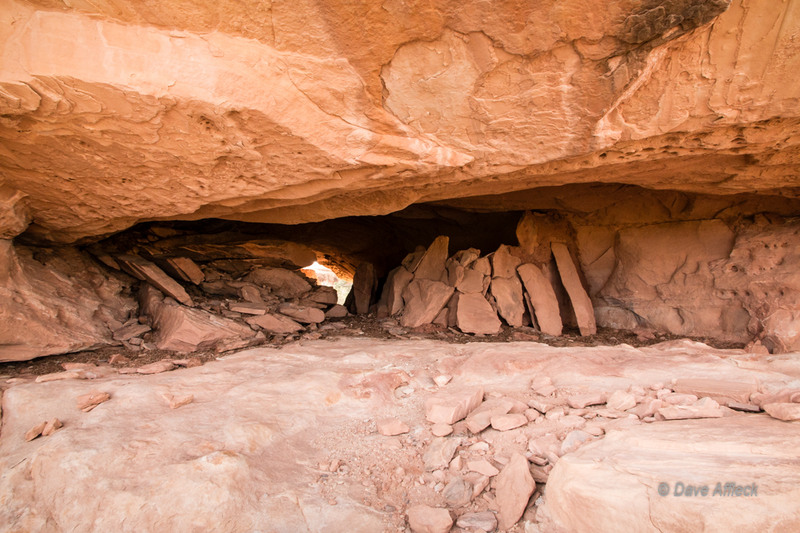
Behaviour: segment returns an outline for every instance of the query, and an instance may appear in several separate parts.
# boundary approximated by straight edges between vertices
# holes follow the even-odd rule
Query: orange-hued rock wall
[[[602,327],[640,328],[742,343],[758,338],[774,351],[798,350],[797,222],[800,206],[800,6],[792,0],[547,0],[543,1],[367,0],[340,2],[225,0],[219,2],[0,0],[0,236],[3,248],[0,313],[31,321],[32,356],[93,346],[108,341],[108,325],[88,332],[79,342],[40,340],[48,320],[47,286],[86,286],[85,303],[66,303],[57,327],[96,320],[86,309],[112,305],[126,310],[124,281],[102,274],[95,280],[76,279],[92,269],[77,249],[56,249],[58,260],[36,261],[36,247],[92,244],[142,223],[195,222],[198,235],[209,219],[268,225],[236,237],[237,254],[273,255],[272,261],[297,266],[313,255],[348,275],[364,260],[373,263],[380,277],[415,247],[446,233],[458,248],[506,245],[514,226],[507,221],[530,209],[567,236]],[[25,345],[25,327],[0,337],[0,347]],[[44,283],[46,269],[62,273]],[[219,235],[205,250],[225,244]]]
[[[795,197],[800,147],[800,54],[798,50],[799,8],[791,1],[716,0],[514,1],[496,3],[451,1],[265,2],[69,2],[3,0],[0,12],[0,180],[28,195],[33,221],[29,234],[62,242],[109,233],[146,220],[220,218],[257,222],[302,223],[353,215],[387,214],[422,201],[437,201],[580,182],[630,183],[652,188],[723,194],[755,191]]]

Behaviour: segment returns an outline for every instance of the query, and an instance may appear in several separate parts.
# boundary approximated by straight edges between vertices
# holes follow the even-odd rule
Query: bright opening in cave
[[[341,305],[345,303],[346,299],[352,288],[352,278],[349,280],[340,278],[330,269],[316,262],[307,267],[300,270],[311,278],[315,279],[318,285],[331,287],[335,289],[337,293],[337,303]]]

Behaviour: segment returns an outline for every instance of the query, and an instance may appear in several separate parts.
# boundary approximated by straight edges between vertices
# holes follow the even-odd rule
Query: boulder
[[[527,257],[532,256],[538,244],[538,232],[536,224],[536,219],[530,211],[526,211],[516,226],[516,234],[521,252]]]
[[[447,274],[445,264],[448,257],[449,238],[446,236],[438,236],[428,248],[418,265],[416,269],[412,270],[415,280],[447,281]]]
[[[333,287],[327,286],[320,286],[313,290],[313,292],[305,298],[315,302],[326,305],[336,305],[338,300],[338,293]]]
[[[724,415],[718,403],[710,398],[703,398],[691,405],[673,405],[659,408],[655,413],[660,417],[667,420],[674,420],[704,418],[718,418]]]
[[[473,293],[465,294],[458,293],[454,296],[455,324],[463,333],[495,335],[501,331],[501,323],[497,316],[497,314],[487,300],[479,293]]]
[[[498,431],[506,431],[526,425],[528,422],[528,418],[523,413],[510,413],[508,414],[497,414],[491,417],[490,421],[492,428]]]
[[[387,316],[393,316],[401,312],[403,308],[403,303],[402,294],[408,285],[415,276],[402,265],[389,272],[383,288],[379,304],[379,308],[383,309]]]
[[[173,258],[167,258],[165,261],[169,270],[181,279],[188,282],[198,285],[205,280],[205,276],[203,272],[197,264],[192,259],[184,257],[175,257]]]
[[[293,333],[304,329],[302,325],[288,317],[278,314],[268,313],[264,315],[247,318],[246,322],[252,326],[256,326],[272,334],[284,334]]]
[[[800,403],[770,403],[762,405],[764,410],[768,415],[774,418],[785,421],[796,421],[800,420]]]
[[[257,341],[256,332],[249,328],[235,321],[214,315],[199,309],[193,309],[178,305],[167,300],[154,311],[150,318],[152,327],[155,331],[154,341],[158,349],[187,353],[203,349],[212,349],[221,351],[245,347]]]
[[[462,293],[483,293],[485,290],[484,281],[485,275],[472,268],[468,268],[464,270],[463,278],[455,284],[455,288]]]
[[[788,531],[800,530],[800,518],[796,503],[800,497],[800,464],[796,452],[796,430],[794,426],[762,415],[749,415],[705,420],[692,420],[640,425],[607,433],[605,438],[588,444],[560,458],[549,475],[544,508],[539,511],[548,518],[542,530],[569,531],[577,533],[601,531],[729,531],[754,532],[769,531],[779,524]],[[736,497],[734,493],[737,486],[752,488]]]
[[[451,298],[454,289],[442,282],[425,279],[413,279],[403,292],[404,308],[403,314],[399,320],[404,327],[415,327],[431,323]]]
[[[540,329],[543,333],[553,336],[559,336],[562,332],[562,321],[557,299],[552,286],[539,268],[532,264],[525,264],[518,267],[518,273],[524,285]]]
[[[458,476],[456,476],[445,486],[442,492],[444,500],[448,507],[455,508],[461,507],[467,505],[472,499],[474,486],[470,482]]]
[[[512,273],[513,277],[494,277],[491,282],[491,292],[496,302],[499,314],[511,327],[521,327],[523,323],[524,306],[522,285],[514,270]]]
[[[279,313],[289,317],[298,322],[303,323],[319,323],[325,320],[325,313],[321,310],[316,308],[297,305],[290,303],[285,303],[280,305],[278,309]]]
[[[453,521],[447,509],[436,508],[425,505],[416,505],[409,508],[407,512],[409,527],[413,533],[448,533],[452,527]]]
[[[460,516],[456,522],[458,527],[468,531],[478,531],[491,532],[495,530],[497,526],[497,520],[494,514],[490,511],[485,511],[481,512],[475,512],[465,513]]]
[[[111,344],[119,344],[112,337],[112,332],[121,328],[135,307],[135,301],[126,294],[127,276],[116,275],[94,261],[86,253],[70,247],[63,247],[51,250],[15,246],[8,240],[0,240],[0,334],[0,362],[27,360],[42,356],[88,350]]]
[[[510,278],[516,276],[516,272],[522,261],[519,257],[511,254],[511,248],[507,245],[501,245],[492,255],[492,260],[493,278]]]
[[[268,288],[276,295],[282,298],[290,299],[299,297],[311,290],[311,286],[304,276],[288,270],[280,268],[257,268],[249,273],[243,280],[264,287]]]
[[[115,258],[122,269],[129,274],[140,280],[148,282],[166,295],[171,297],[183,304],[189,306],[193,305],[192,299],[181,285],[169,276],[155,264],[137,256],[136,255],[120,255]]]
[[[624,411],[633,408],[637,403],[634,395],[623,390],[617,390],[608,397],[606,404],[608,408],[620,411]]]
[[[476,408],[480,405],[483,400],[484,393],[483,388],[455,391],[442,391],[432,396],[426,400],[425,405],[426,419],[434,424],[437,423],[452,424],[466,417]]]
[[[348,315],[347,307],[338,304],[333,306],[328,310],[325,313],[326,318],[342,318]]]
[[[353,279],[353,283],[351,291],[352,304],[349,307],[350,311],[356,314],[368,314],[374,300],[378,282],[374,267],[371,263],[363,262],[357,266]]]
[[[465,421],[466,426],[472,433],[476,434],[482,431],[491,424],[491,419],[495,416],[508,414],[515,405],[510,399],[504,398],[489,398],[470,412]]]
[[[495,479],[495,490],[498,509],[498,517],[499,527],[503,530],[511,528],[521,517],[536,486],[535,482],[530,472],[528,460],[518,453],[514,453]]]
[[[422,457],[425,469],[429,471],[440,469],[447,468],[461,442],[459,438],[452,438],[436,437],[430,444]]]
[[[573,307],[581,335],[592,335],[596,333],[596,326],[593,306],[590,298],[584,287],[576,266],[566,245],[562,243],[554,242],[550,246],[556,262],[562,283],[568,294]]]

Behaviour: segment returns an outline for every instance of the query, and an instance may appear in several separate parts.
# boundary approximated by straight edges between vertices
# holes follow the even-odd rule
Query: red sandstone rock
[[[455,290],[444,283],[427,279],[413,279],[403,292],[404,308],[403,314],[400,319],[401,324],[405,327],[415,328],[432,322],[447,303]]]
[[[484,285],[484,281],[485,275],[471,268],[465,269],[463,277],[455,286],[458,291],[462,293],[483,293],[485,288]]]
[[[175,369],[175,364],[171,360],[165,359],[166,360],[158,361],[154,362],[137,368],[137,373],[142,374],[156,374],[165,372]]]
[[[467,467],[470,471],[479,473],[486,476],[491,477],[499,474],[499,470],[490,463],[485,459],[479,459],[467,461]]]
[[[458,527],[468,531],[479,531],[490,532],[494,531],[497,526],[497,520],[493,512],[487,511],[481,512],[463,513],[455,523]]]
[[[286,303],[281,305],[278,309],[280,313],[302,323],[319,323],[325,320],[325,314],[322,310],[314,308],[301,306],[289,303]]]
[[[669,420],[693,419],[698,418],[720,418],[723,414],[718,403],[710,398],[702,398],[692,405],[676,405],[659,408],[656,413],[664,419]]]
[[[513,277],[494,277],[491,282],[491,292],[496,301],[499,315],[512,327],[521,327],[523,324],[523,315],[525,310],[523,300],[523,292],[522,285],[514,269],[511,273]]]
[[[412,270],[415,280],[447,281],[447,275],[445,265],[448,256],[449,238],[446,236],[438,236],[428,248],[425,253],[416,269]]]
[[[347,316],[348,314],[346,307],[337,304],[333,306],[327,311],[325,313],[326,318],[342,318]]]
[[[402,266],[412,273],[416,270],[420,262],[424,256],[426,252],[426,248],[418,244],[414,252],[407,254],[401,263]]]
[[[57,418],[53,418],[48,420],[45,425],[41,432],[41,435],[46,437],[51,435],[57,430],[63,427],[63,423]]]
[[[706,379],[692,379],[682,378],[677,380],[673,386],[673,390],[678,393],[692,394],[698,397],[709,397],[720,403],[736,402],[745,403],[749,401],[750,396],[758,391],[757,383],[753,383],[735,382],[726,380]]]
[[[416,505],[409,508],[407,512],[409,527],[413,533],[446,533],[450,531],[453,521],[447,509],[435,508],[425,505]]]
[[[93,391],[92,392],[79,396],[76,400],[78,409],[84,412],[88,412],[92,410],[100,404],[108,401],[111,397],[108,392]]]
[[[436,423],[431,426],[431,433],[435,436],[439,437],[443,437],[449,435],[453,432],[453,428],[450,424],[440,423]]]
[[[581,409],[588,406],[605,404],[607,397],[605,393],[601,392],[594,392],[590,393],[586,393],[568,397],[568,405],[575,409]]]
[[[378,307],[382,309],[386,316],[392,316],[397,314],[403,310],[403,304],[402,293],[414,277],[405,267],[400,266],[389,272],[383,288]]]
[[[452,437],[448,438],[439,437],[432,440],[422,457],[425,469],[428,471],[447,468],[454,455],[456,450],[460,444],[460,439]]]
[[[457,293],[454,297],[455,303],[455,323],[460,330],[465,333],[480,334],[498,334],[501,330],[501,323],[488,301],[479,293],[473,293],[465,294]]]
[[[264,315],[267,311],[267,307],[264,303],[242,302],[233,302],[229,304],[229,310],[236,312],[249,315]]]
[[[303,326],[288,317],[270,313],[265,314],[266,315],[246,319],[247,324],[255,325],[273,334],[282,334],[291,333],[302,330]]]
[[[452,424],[466,417],[483,401],[484,392],[482,387],[470,390],[440,392],[432,396],[426,400],[425,405],[426,419],[433,423],[437,423]]]
[[[109,273],[86,254],[71,247],[59,247],[55,249],[37,249],[13,244],[10,240],[0,239],[0,362],[26,360],[45,355],[83,351],[112,343],[111,331],[120,327],[135,306],[134,301],[125,294],[123,278]],[[0,199],[0,219],[4,205]]]
[[[582,283],[576,266],[566,245],[555,242],[550,244],[552,252],[556,261],[562,282],[570,298],[577,320],[581,335],[592,335],[596,333],[596,326],[593,307],[590,299]]]
[[[510,247],[506,245],[501,245],[492,255],[492,273],[493,278],[511,278],[516,276],[517,267],[521,264],[521,260],[517,257],[511,254]]]
[[[494,415],[491,419],[491,424],[492,428],[498,431],[506,431],[520,427],[528,423],[527,417],[521,413],[508,413],[510,414]]]
[[[499,525],[501,529],[510,529],[521,517],[535,488],[535,483],[530,473],[527,459],[518,453],[514,453],[506,465],[495,479],[496,500],[499,509],[498,516]]]
[[[198,285],[205,280],[205,276],[203,272],[197,264],[192,259],[184,257],[176,257],[172,258],[167,258],[166,262],[172,271],[183,280]]]
[[[116,259],[124,271],[141,280],[146,281],[164,293],[165,295],[170,296],[182,304],[189,306],[193,305],[192,299],[181,285],[169,276],[155,264],[151,262],[134,255],[119,255]]]
[[[235,321],[210,314],[199,309],[192,309],[172,304],[167,301],[157,307],[152,317],[152,323],[155,330],[154,340],[156,345],[159,349],[180,352],[191,352],[201,349],[212,348],[218,350],[232,349],[246,346],[256,340],[256,333],[251,329]]]
[[[133,337],[137,337],[151,330],[150,326],[146,324],[142,324],[137,322],[134,322],[116,330],[113,334],[113,338],[118,341],[127,341]]]
[[[193,402],[194,398],[194,394],[186,394],[178,395],[168,394],[164,394],[163,397],[171,409],[176,409],[183,406]]]
[[[273,293],[282,298],[296,298],[310,291],[311,287],[304,277],[294,272],[285,269],[275,268],[258,268],[249,273],[243,280],[260,286],[269,288]]]
[[[490,425],[492,417],[509,413],[514,406],[513,402],[506,398],[490,398],[483,402],[471,412],[465,421],[467,427],[471,432],[476,434],[482,431]]]
[[[124,356],[118,353],[114,353],[109,359],[109,364],[125,364],[129,362],[130,362],[130,360]]]
[[[329,286],[322,286],[313,290],[311,294],[307,296],[308,299],[315,302],[326,305],[335,305],[338,300],[338,295],[335,289]]]
[[[458,476],[452,479],[443,489],[442,494],[446,504],[452,508],[462,507],[468,504],[472,499],[474,487],[470,482]]]
[[[557,299],[551,284],[544,276],[539,268],[531,264],[523,264],[517,270],[524,284],[526,292],[530,299],[538,323],[542,333],[553,336],[561,336],[562,328],[562,322]]]
[[[407,424],[396,418],[385,418],[377,421],[377,429],[380,434],[386,436],[394,436],[406,433],[408,433],[410,429]]]
[[[378,282],[374,267],[371,263],[365,262],[361,262],[358,266],[353,277],[353,285],[346,305],[350,311],[356,314],[368,314],[374,300]],[[348,303],[352,298],[352,304]]]
[[[767,403],[762,406],[763,410],[772,417],[784,421],[795,421],[800,420],[800,403]]]
[[[536,225],[536,220],[530,211],[526,211],[517,224],[516,229],[516,234],[520,249],[523,254],[528,257],[532,256],[538,243],[538,231]]]
[[[633,394],[627,392],[622,390],[617,390],[607,399],[606,403],[608,408],[620,411],[624,411],[633,408],[636,404],[636,400]]]
[[[83,379],[83,373],[79,371],[65,371],[63,372],[59,372],[46,374],[38,376],[35,381],[39,383],[68,379]]]
[[[41,435],[43,431],[46,426],[47,422],[41,422],[30,429],[25,433],[24,437],[26,441],[30,441],[35,439]]]

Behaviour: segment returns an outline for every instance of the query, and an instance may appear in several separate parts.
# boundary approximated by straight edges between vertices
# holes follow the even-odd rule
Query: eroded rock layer
[[[386,214],[415,203],[581,182],[632,183],[654,188],[726,194],[757,191],[796,197],[799,148],[800,55],[796,46],[800,17],[793,1],[712,0],[516,1],[495,4],[441,0],[430,2],[217,2],[210,4],[116,2],[69,3],[4,0],[0,16],[0,172],[5,183],[28,196],[34,223],[30,232],[48,240],[69,241],[124,229],[138,221],[159,218],[194,219],[220,217],[258,222],[300,223],[351,215]]]

